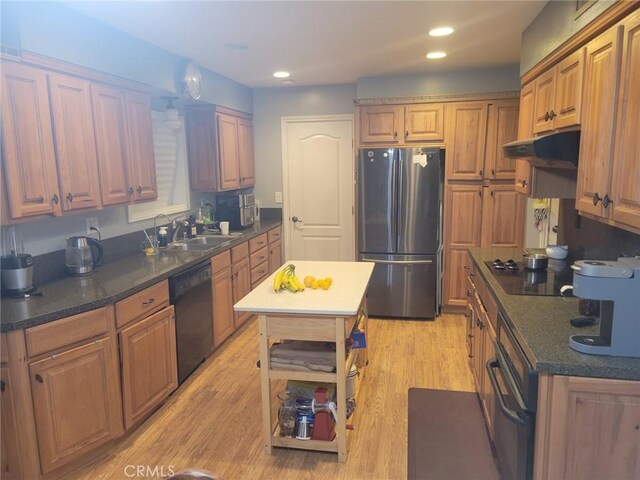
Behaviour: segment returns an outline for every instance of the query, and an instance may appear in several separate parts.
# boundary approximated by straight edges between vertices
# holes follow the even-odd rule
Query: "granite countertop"
[[[299,314],[351,316],[357,314],[368,285],[375,264],[367,262],[295,261],[295,272],[298,279],[303,279],[310,274],[318,278],[331,277],[333,281],[331,286],[328,290],[307,288],[302,292],[293,293],[288,291],[280,292],[273,292],[273,281],[277,272],[272,274],[235,305],[234,310],[241,311],[292,314]]]
[[[104,265],[97,268],[92,275],[81,277],[69,277],[39,286],[44,296],[22,299],[2,298],[0,313],[0,332],[26,328],[90,310],[114,303],[165,279],[187,268],[197,264],[267,231],[281,224],[280,220],[268,221],[262,220],[249,229],[243,231],[241,236],[224,244],[207,251],[179,251],[163,252],[155,256],[147,256],[141,252]]]
[[[484,262],[500,258],[519,258],[522,254],[521,249],[501,248],[471,248],[469,250],[479,272],[485,280],[499,304],[499,308],[513,328],[514,333],[525,354],[537,372],[550,374],[640,380],[640,358],[621,357],[584,354],[569,348],[569,336],[576,334],[599,334],[599,325],[577,328],[570,325],[569,320],[580,316],[578,312],[578,299],[561,297],[510,295],[504,291]]]

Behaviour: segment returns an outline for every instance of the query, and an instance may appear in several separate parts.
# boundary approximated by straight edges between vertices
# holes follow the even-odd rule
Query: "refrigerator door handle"
[[[362,256],[361,261],[362,261],[385,264],[430,264],[434,262],[431,260],[422,260],[416,261],[412,260],[404,261],[393,261],[376,259],[363,257]]]

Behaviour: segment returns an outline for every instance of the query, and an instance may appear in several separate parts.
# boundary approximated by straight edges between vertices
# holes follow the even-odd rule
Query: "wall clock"
[[[197,63],[191,61],[187,61],[182,68],[180,79],[180,91],[193,100],[197,100],[201,97],[202,79],[200,68]]]

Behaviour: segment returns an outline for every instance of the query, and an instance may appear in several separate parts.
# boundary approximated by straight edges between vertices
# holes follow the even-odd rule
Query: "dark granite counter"
[[[30,327],[111,304],[123,299],[189,267],[193,266],[273,228],[281,224],[280,220],[263,220],[246,230],[236,239],[207,251],[180,251],[162,252],[158,255],[148,256],[142,253],[131,255],[97,268],[93,274],[85,277],[69,277],[39,286],[44,296],[24,299],[2,298],[0,312],[0,331],[8,331]]]
[[[512,295],[506,294],[484,262],[500,258],[519,258],[523,252],[519,249],[497,248],[489,249],[471,248],[470,252],[478,271],[482,275],[497,301],[501,310],[512,327],[515,335],[527,358],[538,372],[550,374],[640,380],[640,358],[589,355],[575,351],[569,347],[569,336],[576,334],[598,334],[599,325],[577,328],[570,325],[569,320],[578,317],[578,298]]]

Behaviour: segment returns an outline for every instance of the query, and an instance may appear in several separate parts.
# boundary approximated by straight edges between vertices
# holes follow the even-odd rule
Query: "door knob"
[[[291,217],[291,221],[294,223],[302,222],[303,221],[296,216],[292,216],[294,217]]]

